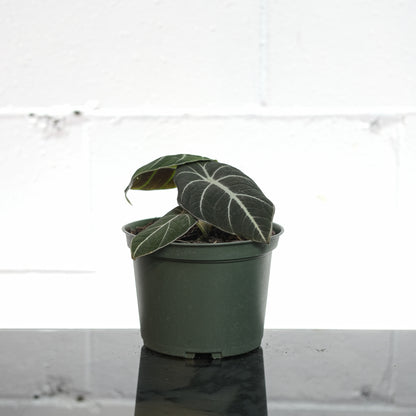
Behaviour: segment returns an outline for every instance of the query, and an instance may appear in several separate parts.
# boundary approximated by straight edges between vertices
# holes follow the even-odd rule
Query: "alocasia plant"
[[[212,226],[243,239],[261,243],[269,243],[272,232],[272,223],[274,212],[274,205],[263,193],[253,180],[236,168],[205,157],[186,154],[179,154],[162,157],[140,168],[134,173],[128,186],[125,190],[126,199],[129,189],[144,190],[150,190],[178,188],[178,206],[137,234],[133,239],[131,245],[131,251],[133,259],[152,253],[168,245],[181,237],[196,224],[205,234]]]

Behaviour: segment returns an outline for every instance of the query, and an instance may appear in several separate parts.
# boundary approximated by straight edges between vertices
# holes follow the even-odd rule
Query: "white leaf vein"
[[[267,205],[271,207],[275,206],[271,203],[271,202],[257,197],[249,194],[236,193],[237,196],[245,197],[254,199]]]
[[[183,214],[177,214],[170,219],[166,222],[160,225],[155,225],[154,228],[154,232],[149,226],[149,231],[151,231],[147,237],[146,237],[139,243],[134,252],[135,255],[138,251],[143,245],[147,240],[159,232],[160,232],[164,229],[163,228],[167,226],[167,231],[171,225],[169,224],[181,215],[185,215]],[[163,237],[160,241],[162,242],[166,234],[166,231]]]
[[[224,191],[229,197],[237,203],[240,208],[249,219],[251,221],[255,228],[263,238],[266,241],[267,238],[264,235],[262,231],[257,223],[254,218],[248,210],[247,208],[237,195],[228,188],[222,184],[217,180],[214,179],[210,177],[211,178],[206,178],[206,181],[213,185],[217,186],[218,187]],[[229,215],[229,222],[230,220],[230,212]],[[229,209],[231,205],[232,204],[229,204]]]

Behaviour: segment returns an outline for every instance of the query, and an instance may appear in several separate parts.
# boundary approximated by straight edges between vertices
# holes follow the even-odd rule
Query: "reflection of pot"
[[[136,401],[135,416],[225,416],[230,415],[249,416],[267,416],[267,409],[263,357],[263,353],[261,348],[244,355],[217,360],[201,358],[193,360],[184,360],[159,354],[143,347],[141,353]]]

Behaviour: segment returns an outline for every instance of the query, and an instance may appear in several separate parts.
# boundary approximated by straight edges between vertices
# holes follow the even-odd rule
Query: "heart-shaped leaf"
[[[197,221],[194,217],[185,211],[181,207],[177,207],[137,234],[133,239],[131,243],[131,254],[133,259],[152,253],[166,246],[186,233]]]
[[[266,198],[255,182],[239,170],[231,166],[213,161],[189,164],[179,167],[176,171],[174,180],[178,188],[178,203],[197,218],[205,221],[225,231],[246,239],[266,243],[270,241],[274,211],[274,204]]]
[[[212,159],[196,155],[184,154],[178,154],[176,155],[163,156],[145,165],[137,170],[133,175],[129,184],[125,190],[126,199],[130,202],[127,197],[127,193],[130,189],[139,190],[157,190],[175,188],[175,184],[173,180],[175,171],[178,166],[199,161],[207,161]]]

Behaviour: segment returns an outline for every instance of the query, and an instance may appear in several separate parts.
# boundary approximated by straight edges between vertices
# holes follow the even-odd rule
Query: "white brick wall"
[[[411,0],[317,0],[175,1],[136,2],[130,1],[5,1],[0,2],[0,234],[0,327],[138,327],[132,266],[120,227],[131,220],[162,214],[175,205],[175,191],[131,195],[134,207],[127,205],[122,193],[134,169],[162,154],[185,152],[212,156],[240,168],[255,179],[277,206],[276,220],[287,229],[274,255],[266,327],[416,328],[416,315],[413,302],[414,260],[416,160],[416,89],[415,2]]]
[[[50,1],[26,1],[19,5],[5,0],[1,5],[2,24],[0,34],[3,57],[0,71],[14,76],[2,79],[0,86],[1,96],[0,101],[3,105],[22,106],[54,105],[63,103],[80,104],[95,98],[104,106],[140,106],[144,105],[183,106],[205,106],[255,104],[257,98],[256,85],[259,68],[258,49],[259,18],[260,8],[257,0],[246,0],[242,2],[215,0],[208,3],[202,0],[194,1],[179,0],[174,2],[88,1],[76,0],[62,4]]]
[[[269,19],[270,88],[269,92],[271,104],[281,106],[306,106],[312,108],[319,106],[334,108],[350,107],[352,112],[358,106],[415,106],[416,78],[410,69],[416,66],[416,51],[410,40],[414,35],[414,20],[416,12],[416,5],[414,1],[387,0],[320,0],[311,1],[299,0],[270,0]]]

